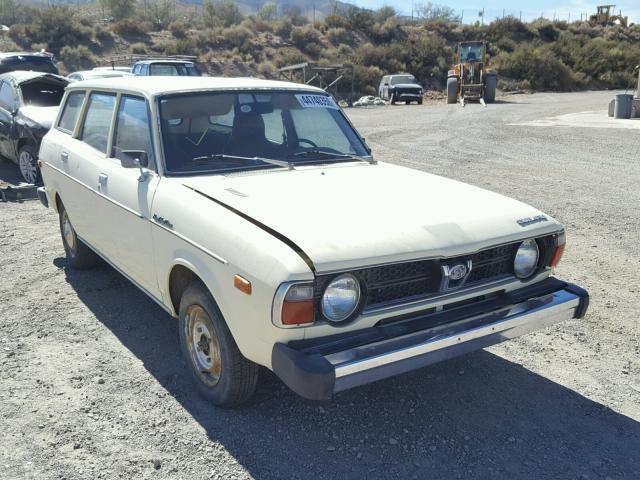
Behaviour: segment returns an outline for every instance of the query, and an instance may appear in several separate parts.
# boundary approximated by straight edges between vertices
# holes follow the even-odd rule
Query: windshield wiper
[[[293,163],[285,161],[261,157],[249,157],[232,155],[216,153],[192,158],[192,162],[199,162],[213,160],[215,161],[220,160],[231,160],[254,161],[259,161],[270,164],[278,166],[287,168],[291,170],[295,169]]]
[[[330,152],[322,150],[307,150],[292,154],[291,157],[310,157],[314,158],[323,157],[329,159],[343,160],[344,159],[352,159],[365,162],[372,164],[376,164],[378,162],[371,157],[363,157],[356,155],[350,154],[338,153]]]

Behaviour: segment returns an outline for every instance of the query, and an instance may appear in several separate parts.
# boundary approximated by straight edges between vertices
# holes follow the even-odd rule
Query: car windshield
[[[370,155],[363,142],[332,98],[323,93],[263,91],[224,92],[204,92],[166,96],[160,99],[160,114],[166,173],[183,174],[204,173],[299,165],[306,163],[323,163],[349,160]]]
[[[59,106],[63,96],[65,85],[60,82],[41,80],[39,81],[31,81],[20,85],[23,103],[26,106],[37,106],[46,107]]]
[[[58,70],[52,62],[50,58],[45,56],[29,56],[17,55],[19,56],[4,58],[0,63],[0,73],[3,73],[20,70],[29,71],[34,71],[58,74]]]
[[[483,56],[483,46],[480,44],[474,44],[470,45],[462,45],[460,49],[460,57],[462,62],[477,62],[482,60]]]
[[[150,75],[155,76],[200,76],[201,74],[195,65],[191,63],[152,63],[150,66]]]
[[[395,76],[391,77],[391,83],[392,85],[405,84],[415,84],[416,82],[416,78],[411,75],[397,75],[399,76]]]

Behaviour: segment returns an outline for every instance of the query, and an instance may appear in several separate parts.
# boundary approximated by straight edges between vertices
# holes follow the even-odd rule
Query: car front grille
[[[400,95],[404,94],[408,94],[415,95],[419,94],[420,90],[419,88],[403,88],[399,89],[396,89],[396,93]]]
[[[442,265],[466,264],[471,259],[472,269],[463,288],[500,280],[513,275],[513,260],[521,242],[516,242],[483,250],[469,255],[443,259],[423,260],[365,268],[349,272],[359,279],[363,288],[363,310],[370,310],[395,304],[400,304],[441,294]],[[322,318],[319,306],[321,296],[329,282],[339,274],[316,276],[315,289],[318,316]],[[550,237],[537,240],[541,248],[540,265],[546,264],[550,242]],[[446,292],[456,292],[454,288]]]

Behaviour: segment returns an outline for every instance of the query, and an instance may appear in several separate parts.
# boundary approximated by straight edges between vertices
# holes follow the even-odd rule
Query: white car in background
[[[291,389],[308,399],[326,400],[339,391],[415,369],[500,342],[570,318],[583,318],[589,301],[585,290],[550,276],[565,248],[565,232],[558,222],[529,205],[472,186],[430,174],[375,161],[368,147],[333,99],[322,90],[305,85],[250,79],[185,77],[181,78],[138,77],[85,82],[69,85],[57,121],[42,143],[40,158],[45,187],[38,191],[42,202],[58,212],[63,243],[70,268],[89,268],[100,255],[179,321],[180,344],[198,389],[216,405],[233,406],[247,400],[255,390],[259,365],[273,370]]]
[[[93,80],[103,78],[115,78],[129,76],[133,76],[132,72],[127,72],[113,69],[109,68],[110,69],[98,69],[74,72],[68,75],[67,74],[67,79],[71,82],[87,80]]]

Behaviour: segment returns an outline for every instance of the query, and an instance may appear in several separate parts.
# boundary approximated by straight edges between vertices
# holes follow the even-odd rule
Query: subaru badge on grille
[[[464,263],[459,263],[445,264],[441,265],[441,279],[440,290],[441,292],[457,289],[463,286],[472,270],[472,260],[468,260]]]

